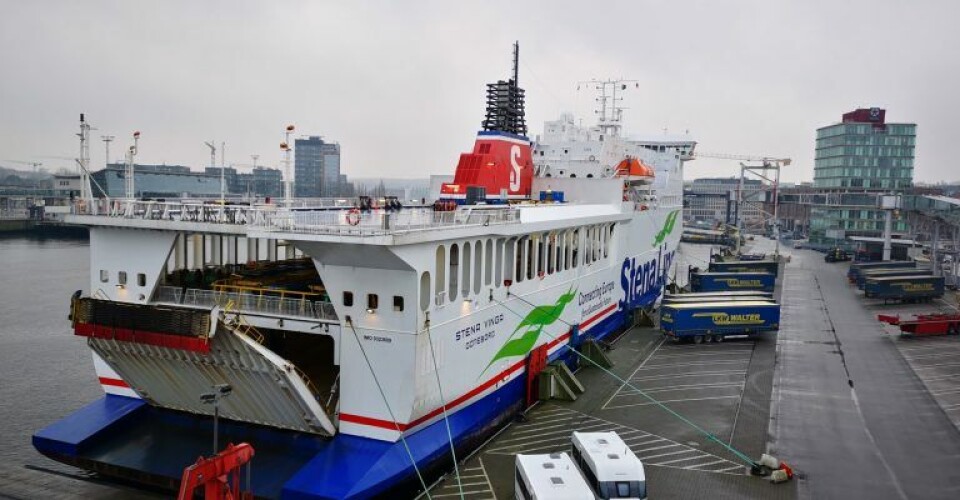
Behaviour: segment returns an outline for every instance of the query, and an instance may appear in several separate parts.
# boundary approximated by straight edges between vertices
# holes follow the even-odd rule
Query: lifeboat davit
[[[637,158],[628,157],[618,163],[615,172],[615,176],[622,178],[633,183],[652,183],[655,177],[655,170],[650,166],[646,164]]]

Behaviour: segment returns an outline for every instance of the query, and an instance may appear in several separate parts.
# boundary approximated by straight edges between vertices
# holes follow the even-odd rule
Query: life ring
[[[346,220],[349,225],[355,226],[359,224],[360,220],[360,212],[357,208],[353,208],[348,211],[346,215]]]

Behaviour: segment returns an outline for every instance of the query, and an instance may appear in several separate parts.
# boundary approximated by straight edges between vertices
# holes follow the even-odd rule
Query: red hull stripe
[[[99,381],[101,385],[118,387],[125,388],[129,388],[128,384],[122,380],[118,379],[103,377],[99,377]]]
[[[75,334],[81,336],[144,344],[202,353],[209,353],[210,349],[209,342],[201,338],[154,332],[112,327],[87,323],[78,323],[75,328]]]
[[[438,407],[430,412],[408,423],[396,423],[392,421],[344,413],[340,413],[340,421],[382,428],[394,431],[398,429],[402,432],[419,425],[443,413],[443,407]],[[525,366],[525,360],[520,360],[490,379],[447,404],[446,409],[450,411],[493,386],[499,381],[505,379]],[[583,330],[607,314],[615,308],[617,304],[613,304],[586,320],[580,325]],[[569,331],[547,343],[549,351],[570,338],[571,334]]]

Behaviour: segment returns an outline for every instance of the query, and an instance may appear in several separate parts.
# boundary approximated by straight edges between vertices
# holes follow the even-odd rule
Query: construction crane
[[[772,199],[773,209],[772,213],[763,209],[761,200],[759,210],[765,215],[763,223],[772,223],[773,235],[776,243],[775,252],[779,256],[779,201],[778,196],[780,173],[781,168],[791,165],[791,158],[780,158],[768,156],[761,156],[703,152],[693,152],[692,156],[696,158],[706,158],[739,161],[741,169],[738,187],[736,193],[736,210],[734,218],[734,222],[741,234],[743,233],[743,221],[741,217],[741,207],[746,204],[757,204],[757,200],[748,200],[744,193],[745,181],[748,174],[761,178],[761,182],[766,181],[772,185],[773,193]],[[744,162],[756,162],[760,165],[749,165]],[[738,238],[737,252],[739,253],[739,240]],[[773,170],[772,176],[768,171]]]
[[[789,166],[792,160],[789,158],[779,158],[763,156],[744,155],[720,153],[700,152],[696,151],[691,154],[697,158],[705,158],[729,160],[758,162],[762,162],[765,164],[784,166]]]

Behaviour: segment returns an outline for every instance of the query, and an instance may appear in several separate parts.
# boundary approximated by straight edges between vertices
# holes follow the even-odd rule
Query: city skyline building
[[[912,187],[916,138],[916,123],[887,123],[885,109],[873,107],[859,109],[843,114],[841,122],[817,129],[814,175],[814,188],[823,195],[824,203],[812,206],[810,218],[810,239],[813,244],[829,245],[853,237],[878,237],[883,235],[885,213],[878,208],[878,195],[882,193],[899,193]],[[909,229],[904,220],[893,220],[893,234],[903,237]]]
[[[294,196],[309,198],[330,197],[339,196],[341,180],[340,171],[340,143],[326,141],[320,136],[308,136],[294,141]]]

